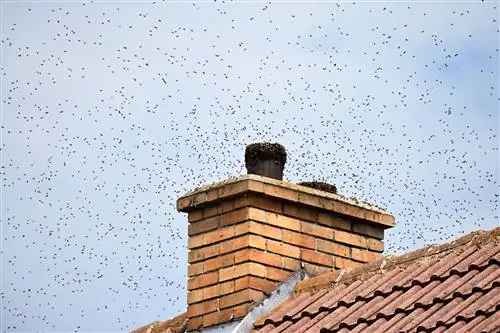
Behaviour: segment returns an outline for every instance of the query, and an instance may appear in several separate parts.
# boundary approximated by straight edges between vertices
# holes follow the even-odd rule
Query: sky
[[[1,259],[1,332],[125,332],[159,319],[167,319],[186,310],[187,216],[175,210],[176,198],[198,186],[244,173],[244,148],[249,143],[267,141],[283,143],[289,153],[283,179],[292,182],[318,180],[335,184],[341,194],[382,206],[395,215],[397,226],[385,233],[386,255],[399,254],[434,243],[442,243],[476,230],[487,230],[498,226],[499,182],[499,38],[497,1],[364,1],[360,2],[168,1],[1,1]]]

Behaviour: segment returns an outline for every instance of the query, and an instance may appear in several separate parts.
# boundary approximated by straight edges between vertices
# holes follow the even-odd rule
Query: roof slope
[[[181,333],[185,332],[187,325],[187,314],[183,313],[169,320],[165,321],[156,321],[132,331],[129,333]]]
[[[257,333],[300,332],[432,332],[500,332],[500,227],[491,231],[472,233],[447,244],[429,247],[401,256],[385,259],[362,266],[350,272],[338,271],[329,273],[301,282],[296,288],[297,293],[293,299],[287,301],[265,318],[259,320],[254,324]]]

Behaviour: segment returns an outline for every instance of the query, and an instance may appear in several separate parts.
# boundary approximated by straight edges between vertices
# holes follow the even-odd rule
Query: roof
[[[351,271],[337,271],[324,274],[299,283],[296,287],[296,295],[281,305],[268,316],[257,320],[254,332],[262,333],[295,332],[373,332],[500,332],[500,227],[490,231],[475,232],[443,245],[435,245],[400,256],[380,260],[376,262],[363,265]]]
[[[165,321],[156,321],[144,326],[134,330],[129,333],[184,333],[186,329],[187,325],[187,313],[183,313],[169,320]]]

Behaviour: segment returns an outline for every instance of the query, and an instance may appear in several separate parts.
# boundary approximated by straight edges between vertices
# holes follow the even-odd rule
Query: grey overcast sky
[[[254,1],[198,2],[148,1],[1,1],[1,159],[2,175],[1,220],[2,260],[1,327],[3,332],[127,331],[157,319],[166,319],[186,309],[187,217],[175,210],[176,198],[194,187],[244,173],[244,145],[259,141],[281,142],[290,154],[284,175],[287,181],[320,180],[336,184],[340,193],[383,206],[396,216],[397,226],[386,234],[386,254],[398,254],[432,243],[440,243],[478,229],[490,229],[498,225],[499,38],[497,1],[366,1],[358,2]]]

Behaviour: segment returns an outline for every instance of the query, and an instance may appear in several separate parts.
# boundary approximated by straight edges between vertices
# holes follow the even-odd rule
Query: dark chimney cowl
[[[280,180],[283,180],[283,172],[287,157],[286,149],[280,143],[274,143],[265,142],[261,143],[254,143],[247,146],[245,152],[245,163],[248,174],[254,174]]]

